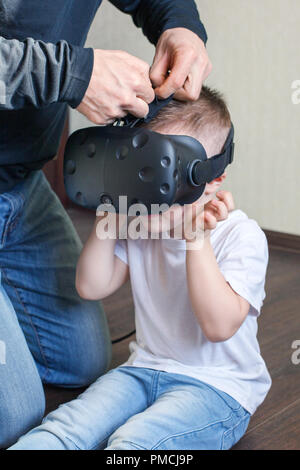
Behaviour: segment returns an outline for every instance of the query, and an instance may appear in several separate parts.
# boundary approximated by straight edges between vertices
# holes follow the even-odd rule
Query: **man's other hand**
[[[83,99],[77,110],[87,117],[91,121],[99,125],[104,125],[111,124],[117,118],[123,117],[129,113],[141,118],[146,116],[149,111],[148,104],[154,100],[155,94],[149,76],[150,67],[147,63],[123,51],[98,50],[94,50],[94,66],[90,83]]]
[[[161,98],[166,98],[175,92],[175,98],[182,101],[189,101],[198,100],[203,83],[210,73],[212,69],[212,65],[210,61],[203,41],[193,32],[185,28],[173,28],[165,31],[161,36],[157,44],[154,60],[150,72],[150,78],[157,96]]]

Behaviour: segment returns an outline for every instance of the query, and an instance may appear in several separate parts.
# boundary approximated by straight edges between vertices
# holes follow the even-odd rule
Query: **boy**
[[[99,217],[78,262],[76,285],[80,296],[90,299],[102,299],[113,293],[130,278],[134,297],[137,335],[136,341],[130,344],[131,355],[126,363],[103,376],[77,399],[50,414],[41,425],[22,438],[12,449],[156,449],[229,449],[242,437],[246,430],[251,416],[267,394],[271,381],[256,340],[257,320],[264,297],[264,286],[268,255],[265,236],[256,223],[240,211],[232,211],[233,202],[228,192],[218,192],[226,174],[207,184],[202,197],[192,205],[193,211],[188,220],[188,224],[183,224],[183,208],[172,206],[167,213],[140,219],[151,233],[168,233],[170,238],[127,240],[102,239],[97,234],[103,216]],[[192,103],[171,102],[147,127],[160,133],[189,135],[200,140],[209,157],[221,152],[231,125],[230,116],[222,97],[216,92],[204,87],[198,100]],[[202,236],[192,230],[193,223],[201,221],[205,227]],[[183,227],[181,240],[171,236],[179,226]],[[166,222],[171,219],[172,227],[167,227]]]

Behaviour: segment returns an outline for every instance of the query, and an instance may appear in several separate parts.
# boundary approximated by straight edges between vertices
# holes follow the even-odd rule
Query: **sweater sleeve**
[[[0,109],[15,110],[30,107],[42,107],[57,102],[66,102],[73,107],[77,107],[80,103],[89,84],[93,66],[93,50],[71,45],[63,40],[54,44],[28,38],[22,41],[0,37]]]
[[[205,28],[200,19],[198,11],[194,0],[108,0],[114,5],[123,12],[131,15],[136,26],[141,27],[145,35],[151,43],[156,44],[160,36],[165,30],[178,27],[183,27],[195,32],[206,44],[207,40],[207,36]]]

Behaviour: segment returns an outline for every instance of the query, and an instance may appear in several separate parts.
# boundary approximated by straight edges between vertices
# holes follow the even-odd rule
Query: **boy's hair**
[[[196,101],[190,102],[184,102],[173,100],[159,112],[157,116],[150,121],[151,122],[144,126],[151,130],[163,133],[183,134],[188,135],[197,139],[204,144],[208,144],[213,154],[221,152],[231,127],[231,117],[225,101],[222,95],[216,90],[203,86],[199,97]]]

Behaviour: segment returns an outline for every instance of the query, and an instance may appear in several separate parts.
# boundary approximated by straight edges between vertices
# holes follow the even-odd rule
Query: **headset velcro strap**
[[[156,95],[154,100],[149,105],[149,112],[147,116],[143,118],[138,118],[130,113],[123,118],[115,121],[114,125],[122,125],[125,127],[135,127],[143,123],[149,123],[159,112],[162,108],[169,104],[170,101],[172,101],[174,95],[173,94],[166,99],[159,99]]]
[[[233,140],[234,134],[234,129],[232,124],[232,126],[225,144],[223,152],[204,161],[197,161],[194,166],[192,172],[192,178],[194,184],[199,185],[209,183],[215,179],[220,177],[224,172],[227,166],[233,162],[234,156],[234,144]]]

